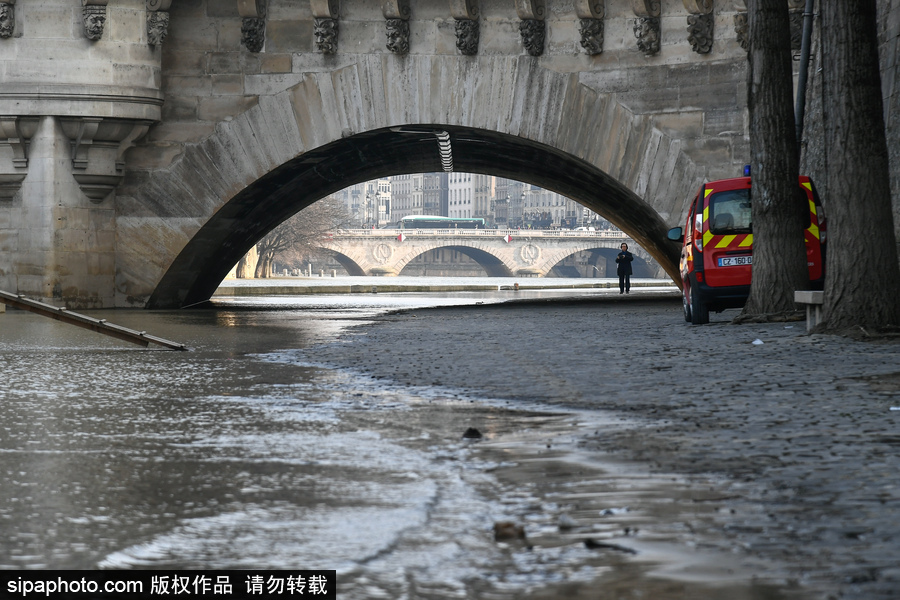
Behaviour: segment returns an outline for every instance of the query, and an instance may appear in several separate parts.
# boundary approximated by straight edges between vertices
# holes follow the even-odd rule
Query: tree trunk
[[[255,278],[269,278],[272,273],[272,268],[274,261],[274,251],[266,251],[261,253],[256,267]]]
[[[900,326],[900,267],[893,224],[888,160],[876,34],[876,0],[856,0],[852,2],[830,1],[821,3],[822,25],[826,172],[828,177],[825,205],[828,218],[825,299],[822,330],[837,332],[851,329],[882,330]]]
[[[804,234],[808,204],[799,187],[799,158],[794,125],[789,19],[788,8],[785,0],[748,0],[749,36],[750,36],[748,102],[750,116],[753,248],[752,282],[750,295],[738,320],[761,316],[795,311],[794,290],[808,288],[808,273]]]

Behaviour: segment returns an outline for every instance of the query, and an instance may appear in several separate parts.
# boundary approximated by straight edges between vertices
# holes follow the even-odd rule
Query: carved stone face
[[[603,21],[600,19],[580,19],[581,45],[589,55],[596,55],[602,53],[604,37],[604,32]]]
[[[658,18],[648,17],[642,17],[636,20],[634,27],[634,33],[638,41],[638,48],[646,55],[650,55],[658,53],[660,49],[659,34],[659,29],[660,23]]]
[[[105,7],[101,6],[86,6],[83,15],[83,19],[85,34],[88,39],[97,40],[102,37],[106,19]]]
[[[519,26],[521,38],[528,54],[532,56],[539,56],[543,53],[545,37],[545,25],[543,21],[531,19],[520,20]]]
[[[392,53],[404,54],[409,52],[409,27],[406,21],[399,19],[387,19],[386,24],[387,47]]]
[[[0,37],[9,37],[12,35],[14,28],[14,13],[12,5],[0,3]]]
[[[656,42],[658,39],[658,34],[657,30],[653,26],[652,21],[646,20],[641,23],[641,31],[640,36],[643,40],[649,44]]]
[[[457,38],[456,47],[465,55],[473,55],[477,53],[479,38],[479,26],[477,20],[461,20],[456,20],[456,32]]]
[[[326,54],[334,54],[337,50],[337,24],[336,20],[328,18],[316,18],[314,24],[314,35],[316,46],[319,50]]]
[[[167,35],[167,31],[169,22],[169,14],[166,12],[148,12],[147,16],[148,30],[148,44],[155,46],[161,45]]]

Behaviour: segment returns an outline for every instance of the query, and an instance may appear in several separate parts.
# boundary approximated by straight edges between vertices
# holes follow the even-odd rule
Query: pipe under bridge
[[[355,229],[341,230],[319,243],[318,247],[331,253],[350,275],[396,276],[411,261],[428,251],[443,248],[452,248],[470,257],[484,269],[488,276],[508,276],[542,277],[567,257],[578,252],[604,249],[617,250],[624,241],[636,256],[649,261],[650,255],[636,245],[628,235],[620,231],[524,230],[514,229]]]

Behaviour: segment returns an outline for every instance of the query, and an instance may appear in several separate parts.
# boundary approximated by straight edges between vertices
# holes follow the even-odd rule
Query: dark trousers
[[[619,276],[619,282],[620,292],[625,292],[630,290],[630,274],[623,274]]]

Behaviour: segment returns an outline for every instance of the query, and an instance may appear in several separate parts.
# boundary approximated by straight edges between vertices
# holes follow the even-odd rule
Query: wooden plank
[[[66,323],[88,329],[111,337],[140,345],[146,347],[152,343],[176,350],[185,351],[189,349],[183,344],[150,335],[143,331],[134,330],[108,322],[104,319],[97,319],[59,307],[0,290],[0,302],[13,307],[32,312]]]

